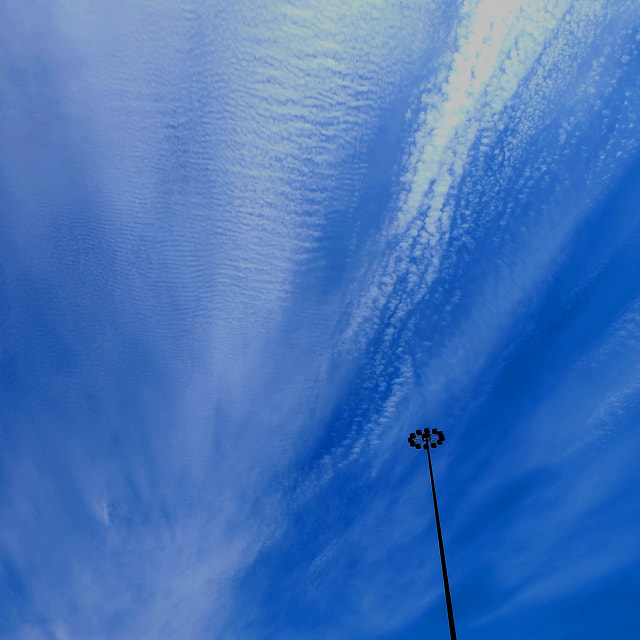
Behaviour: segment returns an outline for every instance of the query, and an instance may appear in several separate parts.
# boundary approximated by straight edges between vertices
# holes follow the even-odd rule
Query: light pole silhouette
[[[448,617],[451,640],[456,640],[455,626],[445,559],[445,555],[437,503],[433,472],[430,451],[431,448],[435,449],[445,441],[445,436],[441,430],[425,428],[424,430],[418,429],[410,434],[408,441],[411,446],[417,449],[422,449],[427,450],[435,516],[438,538],[442,570]]]

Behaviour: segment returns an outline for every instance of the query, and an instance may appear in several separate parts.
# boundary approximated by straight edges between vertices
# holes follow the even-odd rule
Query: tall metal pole
[[[445,559],[445,555],[437,503],[436,493],[430,453],[428,443],[425,448],[427,449],[429,465],[431,484],[433,499],[440,554],[443,578],[444,586],[448,615],[451,640],[456,640],[457,638],[455,630],[454,619],[448,578]]]

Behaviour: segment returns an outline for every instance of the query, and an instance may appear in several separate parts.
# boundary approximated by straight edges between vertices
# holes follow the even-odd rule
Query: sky
[[[640,625],[640,72],[640,5],[634,0],[446,0],[404,1],[6,0],[0,4],[0,638],[14,640],[406,640],[449,637],[426,456],[407,445],[408,433],[427,426],[442,429],[448,439],[432,456],[457,630],[459,639],[636,639]]]

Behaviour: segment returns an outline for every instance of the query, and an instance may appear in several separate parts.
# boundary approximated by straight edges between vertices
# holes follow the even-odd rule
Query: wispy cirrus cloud
[[[366,264],[355,278],[335,354],[356,353],[362,364],[353,377],[352,388],[328,428],[330,446],[304,472],[298,505],[313,499],[326,500],[337,491],[337,483],[352,480],[348,466],[380,479],[383,474],[393,474],[388,483],[398,490],[391,466],[398,462],[396,444],[401,427],[427,415],[440,417],[462,390],[473,390],[479,379],[486,394],[498,381],[521,341],[528,339],[527,317],[539,318],[536,313],[547,282],[554,277],[567,251],[575,247],[575,233],[591,213],[613,166],[619,177],[636,147],[625,134],[613,134],[601,148],[592,149],[583,172],[572,173],[563,159],[587,141],[584,110],[602,116],[590,95],[607,80],[595,74],[579,80],[575,74],[597,38],[608,38],[607,29],[616,27],[621,16],[601,24],[603,6],[577,3],[523,4],[516,10],[507,9],[502,23],[494,29],[498,39],[479,42],[469,34],[489,28],[490,18],[480,10],[460,26],[460,64],[430,87],[423,116],[405,158],[405,179],[389,212],[385,233],[371,242]],[[321,545],[314,571],[317,580],[333,580],[327,576],[318,579],[318,564],[328,563],[355,590],[358,572],[340,572],[326,557],[347,558],[371,577],[376,563],[366,565],[367,550],[357,550],[359,534],[341,533],[329,549]],[[408,540],[417,522],[396,504],[377,519],[373,530],[398,522]],[[555,90],[567,80],[583,113],[579,119],[569,114]],[[398,605],[395,599],[373,611],[365,613],[385,629]],[[473,276],[460,261],[465,254],[487,256]],[[518,428],[511,445],[527,460],[528,450]],[[520,185],[515,202],[507,198],[507,185],[512,179]],[[461,512],[453,527],[457,531],[472,526]],[[511,484],[497,465],[491,481]],[[612,82],[619,82],[626,72],[623,65],[615,69]],[[445,453],[445,477],[452,479],[451,458]],[[556,124],[561,134],[555,146],[549,141]],[[353,625],[365,609],[353,605]],[[524,483],[523,495],[543,489]],[[474,409],[467,406],[454,411],[459,418]],[[477,455],[470,454],[475,472],[481,464]],[[459,107],[448,120],[444,106]],[[558,60],[567,77],[556,79]],[[461,272],[467,282],[457,287],[454,280]],[[569,517],[574,525],[583,515],[575,511]],[[539,135],[545,136],[545,147],[535,145]],[[464,61],[480,59],[477,70]],[[530,165],[533,149],[540,164]],[[473,476],[463,472],[462,478],[473,484]],[[416,598],[403,614],[410,617]],[[548,519],[560,518],[560,506]],[[462,77],[482,79],[464,84]],[[460,426],[460,438],[471,426]],[[348,613],[339,622],[348,626]],[[619,52],[630,45],[619,42]],[[626,110],[625,121],[634,119]]]
[[[6,468],[14,496],[3,494],[2,515],[15,524],[0,541],[29,589],[20,596],[27,617],[39,612],[43,634],[100,634],[96,620],[121,637],[183,637],[185,627],[196,635],[218,627],[225,616],[231,580],[248,566],[263,544],[281,525],[279,496],[264,495],[264,487],[300,449],[297,437],[317,411],[318,388],[328,375],[322,348],[333,322],[319,298],[289,316],[301,271],[309,288],[317,281],[313,265],[327,247],[323,234],[344,214],[354,226],[352,196],[363,173],[362,149],[370,142],[376,118],[407,74],[407,65],[428,48],[420,36],[423,23],[391,7],[327,5],[320,7],[250,3],[231,7],[113,5],[88,8],[73,3],[48,7],[44,18],[18,8],[8,41],[14,55],[27,48],[24,30],[37,32],[46,82],[12,94],[8,138],[23,164],[4,156],[14,199],[35,216],[5,220],[10,241],[4,260],[45,288],[59,281],[54,294],[39,298],[19,277],[6,289],[13,302],[12,325],[36,334],[38,350],[22,352],[23,369],[41,369],[46,376],[25,376],[16,397],[40,397],[26,419],[23,405],[13,407],[16,443]],[[7,622],[15,634],[30,633],[18,616]],[[48,555],[73,558],[65,568],[45,562]],[[27,72],[39,66],[37,54],[24,57]],[[19,116],[34,106],[40,117],[31,121]],[[23,168],[36,157],[31,183]],[[74,610],[73,595],[82,593],[83,608]],[[33,427],[24,436],[19,427],[24,420]],[[21,255],[34,258],[26,270]],[[44,550],[41,532],[51,535]],[[66,369],[55,359],[64,353]],[[400,41],[397,33],[417,35]]]
[[[520,473],[543,464],[531,452],[529,435],[562,414],[570,435],[589,419],[595,432],[635,405],[635,316],[629,312],[599,352],[581,343],[561,361],[569,374],[554,393],[516,399],[500,423],[491,400],[527,344],[563,258],[581,244],[573,234],[638,147],[633,131],[634,93],[618,97],[614,88],[624,80],[629,33],[612,43],[611,33],[633,15],[633,3],[537,2],[465,2],[458,11],[443,5],[251,3],[231,7],[119,5],[80,9],[76,2],[51,8],[41,44],[51,94],[38,87],[12,93],[10,140],[25,162],[0,156],[11,177],[11,198],[36,216],[4,223],[3,267],[18,274],[5,288],[20,339],[9,344],[21,386],[4,395],[13,427],[2,460],[8,482],[0,500],[2,550],[16,571],[9,631],[16,637],[176,637],[361,637],[399,630],[440,597],[431,580],[440,568],[425,542],[424,472],[398,456],[399,433],[418,419],[460,418],[438,464],[447,489],[442,503],[454,540],[453,575],[462,590],[512,590],[511,611],[577,581],[594,579],[621,565],[600,560],[569,571],[533,533],[540,531],[531,503],[555,523],[568,514],[558,534],[565,543],[577,535],[576,526],[620,486],[623,476],[612,474],[591,493],[582,491],[594,464],[568,481],[559,467],[578,467],[581,451],[561,450],[552,464],[568,493],[564,498]],[[392,154],[372,170],[372,149],[388,144],[383,124],[404,117],[407,92],[415,93],[399,158]],[[519,426],[488,461],[470,445],[478,423],[492,419],[502,434],[509,419]],[[34,95],[47,105],[39,126],[17,117]],[[513,565],[501,571],[486,553],[494,540],[503,540]],[[363,204],[383,173],[391,195],[382,202]],[[550,582],[536,573],[536,561],[518,543],[546,556]],[[593,379],[580,376],[595,353],[605,363]],[[585,536],[572,557],[580,564],[595,543]],[[624,469],[630,459],[619,451],[606,454],[610,465]],[[458,569],[475,550],[482,559],[470,572]],[[572,398],[589,395],[583,413],[574,411]],[[595,125],[608,131],[595,142],[586,132]],[[473,402],[458,402],[462,390],[473,390]],[[584,145],[589,159],[572,173]],[[608,51],[589,66],[593,48]],[[21,51],[18,27],[10,45]],[[554,369],[536,362],[541,377]],[[616,116],[601,116],[603,102]]]

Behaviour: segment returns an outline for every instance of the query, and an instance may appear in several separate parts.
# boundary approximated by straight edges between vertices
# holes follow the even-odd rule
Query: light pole
[[[411,446],[417,449],[422,449],[427,450],[434,507],[442,570],[449,624],[451,640],[456,640],[455,626],[446,566],[444,548],[442,536],[434,481],[430,452],[430,448],[434,449],[443,444],[445,437],[441,430],[425,428],[424,430],[418,429],[410,434],[408,441]]]

